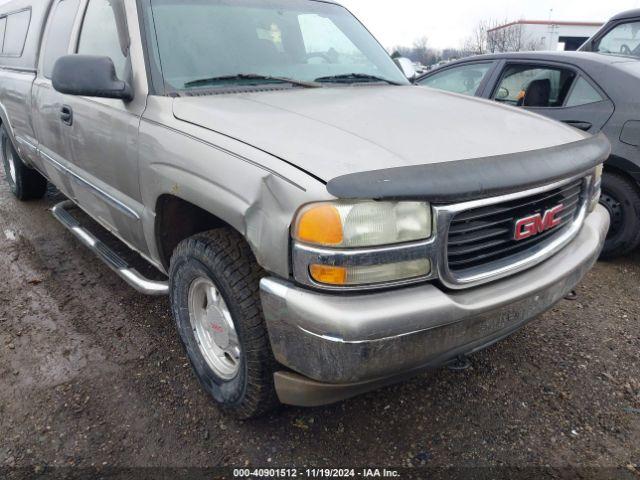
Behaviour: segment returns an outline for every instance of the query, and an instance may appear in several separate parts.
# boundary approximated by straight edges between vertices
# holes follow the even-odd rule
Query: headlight
[[[301,209],[293,224],[292,235],[295,241],[293,254],[294,274],[299,281],[308,284],[335,287],[351,287],[392,283],[424,278],[431,273],[431,263],[424,248],[418,244],[432,237],[432,222],[430,205],[425,202],[395,202],[356,201],[350,202],[330,202],[310,204]]]
[[[431,217],[430,206],[424,202],[370,202],[331,203],[319,203],[306,206],[299,212],[294,228],[294,239],[308,244],[340,248],[369,247],[407,242],[429,238],[431,234]]]

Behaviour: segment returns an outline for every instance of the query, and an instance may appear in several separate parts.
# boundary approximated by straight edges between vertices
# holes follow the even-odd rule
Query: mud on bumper
[[[555,304],[570,292],[596,262],[602,248],[609,225],[609,217],[604,208],[598,207],[586,220],[581,232],[567,247],[547,261],[525,272],[481,287],[455,292],[445,291],[432,283],[398,290],[354,295],[341,295],[321,293],[300,288],[288,282],[268,277],[261,282],[262,301],[273,350],[277,360],[294,372],[278,372],[275,378],[278,394],[282,403],[311,406],[335,402],[411,375],[423,369],[438,366],[461,354],[469,354],[486,347],[509,335]]]

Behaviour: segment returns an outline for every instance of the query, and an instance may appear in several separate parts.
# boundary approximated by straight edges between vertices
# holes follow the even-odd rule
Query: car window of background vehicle
[[[420,85],[466,95],[476,95],[478,89],[492,66],[492,62],[482,63],[466,65],[446,69],[441,72],[432,75],[419,82]]]
[[[618,26],[614,28],[601,39],[596,49],[596,52],[608,54],[618,54],[634,56],[640,56],[640,22],[630,22]]]
[[[549,68],[534,66],[513,65],[507,67],[493,98],[497,101],[517,106],[540,107],[562,107],[575,78],[575,73],[570,70],[555,68]]]
[[[323,77],[355,73],[377,76],[403,84],[408,82],[386,52],[360,23],[341,6],[319,2],[306,2],[277,0],[266,3],[253,0],[240,0],[236,2],[226,2],[218,0],[152,0],[152,12],[157,40],[160,64],[165,82],[177,89],[184,89],[186,84],[195,80],[243,74],[254,74],[308,81]],[[218,82],[228,85],[232,80]]]
[[[567,107],[573,107],[595,103],[605,100],[600,94],[587,80],[581,77],[576,82],[576,84],[569,97],[566,104]]]
[[[119,40],[115,15],[110,1],[106,0],[91,0],[87,8],[80,36],[79,44],[77,53],[90,55],[105,56],[111,58],[115,66],[116,72],[119,78],[123,77],[126,59],[122,51]]]
[[[62,56],[67,54],[69,45],[72,28],[79,5],[79,0],[61,0],[56,4],[54,13],[51,17],[44,49],[44,55],[43,74],[46,78],[50,78],[55,62]]]

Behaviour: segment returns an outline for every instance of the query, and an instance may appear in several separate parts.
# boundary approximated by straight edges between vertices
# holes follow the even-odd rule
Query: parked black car
[[[617,54],[631,56],[640,57],[640,9],[635,9],[624,12],[615,16],[608,22],[589,40],[578,50],[588,52],[595,52],[609,54]]]
[[[605,164],[601,202],[611,213],[612,223],[603,256],[611,257],[628,253],[640,246],[640,60],[628,56],[610,55],[582,52],[531,52],[498,54],[472,57],[448,64],[417,79],[419,85],[485,98],[516,107],[520,107],[558,120],[590,133],[604,132],[612,144],[612,155]],[[529,132],[518,132],[515,124],[514,130],[504,135],[527,134]]]

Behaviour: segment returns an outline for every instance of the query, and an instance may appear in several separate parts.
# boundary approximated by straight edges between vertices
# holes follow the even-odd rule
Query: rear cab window
[[[494,62],[477,63],[468,64],[447,68],[440,72],[437,72],[419,81],[420,85],[456,93],[468,95],[477,95],[479,89],[487,75],[492,69]]]
[[[5,16],[4,18],[0,18],[0,54],[2,51],[4,40],[5,32],[7,20]]]
[[[31,10],[28,9],[10,14],[0,20],[0,32],[3,36],[1,55],[9,57],[18,57],[22,56],[29,28],[31,17]]]

